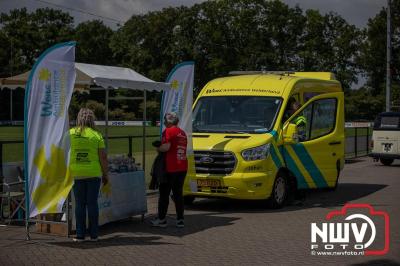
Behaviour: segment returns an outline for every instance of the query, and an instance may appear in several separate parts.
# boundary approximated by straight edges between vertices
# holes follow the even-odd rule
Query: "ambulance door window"
[[[293,98],[295,101],[300,102],[300,97],[299,93],[295,93],[297,94],[294,94],[290,97]]]
[[[337,103],[336,99],[322,99],[314,102],[313,105],[312,120],[311,124],[310,139],[315,139],[321,137],[330,133],[335,129],[336,119],[336,109]]]
[[[303,104],[307,102],[312,98],[322,93],[316,92],[304,92],[303,95]]]

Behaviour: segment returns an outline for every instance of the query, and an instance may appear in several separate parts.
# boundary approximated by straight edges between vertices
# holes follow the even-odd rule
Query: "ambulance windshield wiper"
[[[234,131],[228,130],[230,131],[223,131],[223,133],[227,133],[240,134],[248,134],[248,132],[240,131]]]

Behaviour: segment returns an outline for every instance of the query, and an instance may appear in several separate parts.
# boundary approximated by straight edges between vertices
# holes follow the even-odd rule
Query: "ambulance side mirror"
[[[283,136],[283,140],[285,144],[294,144],[298,142],[298,136],[297,129],[297,125],[292,123],[288,123],[286,127],[284,129]]]

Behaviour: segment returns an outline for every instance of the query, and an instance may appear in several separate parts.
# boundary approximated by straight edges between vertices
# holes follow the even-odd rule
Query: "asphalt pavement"
[[[170,206],[168,218],[169,226],[165,228],[151,228],[149,222],[156,213],[157,194],[148,197],[149,212],[143,223],[139,217],[102,226],[100,241],[96,243],[74,243],[69,238],[33,233],[30,241],[24,240],[24,228],[17,226],[0,226],[0,265],[224,265],[400,265],[400,160],[389,167],[381,165],[369,158],[363,158],[346,163],[336,191],[307,191],[304,200],[278,210],[269,209],[263,201],[243,201],[220,199],[197,199],[192,206],[185,209],[185,229],[175,228],[174,207]],[[388,251],[383,255],[374,256],[312,253],[311,244],[311,224],[315,223],[322,227],[328,213],[341,210],[346,203],[357,204],[369,204],[377,211],[387,213],[390,221],[388,228]],[[371,217],[376,226],[376,240],[371,247],[377,251],[385,249],[385,222],[374,220],[381,217]],[[334,251],[343,251],[336,244]]]

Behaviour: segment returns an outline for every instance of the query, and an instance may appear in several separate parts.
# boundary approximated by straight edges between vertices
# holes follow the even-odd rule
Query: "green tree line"
[[[187,60],[195,60],[195,95],[211,79],[226,75],[233,70],[270,70],[325,71],[333,72],[342,84],[346,95],[346,120],[373,119],[376,114],[384,110],[384,101],[386,62],[386,9],[384,8],[373,18],[369,19],[366,27],[362,29],[350,24],[337,13],[322,14],[316,10],[302,10],[299,6],[291,7],[278,0],[271,1],[261,0],[222,0],[201,2],[190,7],[181,6],[133,16],[115,31],[97,20],[87,21],[74,26],[74,19],[69,13],[48,8],[38,9],[31,13],[24,9],[16,9],[0,15],[0,78],[17,74],[30,70],[38,56],[47,48],[56,43],[73,40],[77,41],[76,62],[128,67],[157,81],[163,81],[174,65]],[[392,64],[393,87],[392,92],[394,105],[400,105],[400,0],[392,0],[393,57]],[[74,93],[70,110],[73,116],[82,104],[94,109],[99,119],[104,118],[104,92],[94,91],[87,93]],[[143,111],[143,103],[129,101],[110,101],[110,119],[140,119]],[[9,90],[1,90],[0,95],[0,120],[9,120]],[[160,94],[150,93],[148,111],[151,120],[158,120]],[[23,119],[23,89],[14,91],[14,119]],[[366,84],[357,90],[351,89],[361,76],[366,80]],[[133,91],[125,92],[118,91],[112,93],[133,96],[141,96],[142,92]]]

